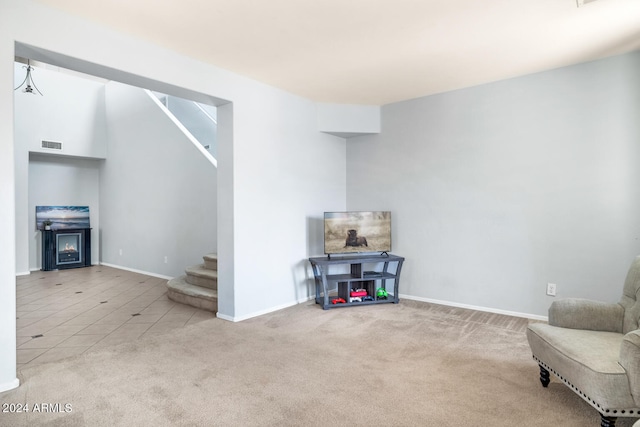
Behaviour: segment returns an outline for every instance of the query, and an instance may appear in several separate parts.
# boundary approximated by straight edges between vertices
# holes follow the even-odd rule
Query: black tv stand
[[[399,303],[399,281],[404,257],[386,253],[380,254],[356,255],[333,258],[329,256],[309,258],[313,269],[316,291],[315,301],[326,310],[331,308],[386,303]],[[350,292],[352,288],[365,289],[370,300],[356,301],[351,299]],[[330,266],[350,265],[350,272],[341,274],[328,274]],[[389,291],[386,296],[378,296],[377,290],[382,289],[386,292],[386,280],[393,280],[393,294]],[[362,264],[373,264],[374,270],[363,271]],[[329,295],[330,289],[334,289],[334,285],[337,285],[337,295]],[[344,303],[332,303],[332,300],[344,299]],[[395,263],[395,270],[389,267]]]

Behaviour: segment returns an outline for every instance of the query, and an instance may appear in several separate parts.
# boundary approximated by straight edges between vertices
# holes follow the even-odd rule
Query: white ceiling
[[[184,54],[319,102],[380,105],[546,70],[640,49],[640,0],[593,0],[577,8],[577,0],[221,0],[35,0],[41,3],[153,42]]]

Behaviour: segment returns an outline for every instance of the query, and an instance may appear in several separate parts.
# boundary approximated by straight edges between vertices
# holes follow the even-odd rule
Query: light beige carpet
[[[394,304],[323,310],[311,302],[237,324],[212,318],[177,332],[87,353],[59,362],[26,368],[20,373],[21,387],[0,395],[0,403],[14,403],[70,405],[71,412],[0,414],[0,426],[411,426],[599,426],[599,414],[555,378],[546,390],[538,380],[539,369],[532,359],[525,337],[526,320],[411,301]],[[630,426],[635,419],[619,419],[617,426]]]

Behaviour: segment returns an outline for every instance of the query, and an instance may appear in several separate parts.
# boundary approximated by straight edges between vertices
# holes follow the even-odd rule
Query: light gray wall
[[[316,106],[313,102],[173,52],[161,47],[57,11],[30,0],[0,0],[0,82],[0,122],[8,124],[0,127],[0,205],[0,220],[7,228],[7,243],[0,246],[0,349],[0,391],[16,386],[15,329],[15,195],[16,187],[13,124],[13,62],[15,53],[59,66],[203,102],[184,93],[229,101],[219,109],[218,196],[224,203],[218,203],[218,250],[220,258],[219,292],[219,317],[239,320],[294,303],[300,298],[307,297],[310,282],[306,258],[323,247],[317,233],[311,237],[309,224],[316,224],[324,209],[338,210],[346,208],[346,152],[344,139],[318,132]]]
[[[620,297],[623,279],[634,256],[640,253],[640,169],[636,167],[640,152],[640,52],[627,55],[385,106],[382,110],[382,134],[349,139],[347,147],[347,205],[352,210],[392,210],[394,252],[406,257],[400,293],[415,298],[526,314],[545,315],[552,298],[545,295],[547,281],[557,284],[558,297],[570,296],[615,301]]]
[[[100,205],[99,200],[99,172],[101,160],[84,159],[58,156],[44,155],[36,153],[30,155],[29,170],[29,184],[28,188],[29,200],[28,216],[29,220],[29,265],[31,270],[40,269],[42,265],[41,250],[41,231],[36,231],[35,216],[35,206],[49,206],[53,205],[64,206],[89,206],[91,228],[91,261],[93,265],[98,264],[100,259],[99,244]]]
[[[62,201],[74,199],[69,187],[55,186],[49,183],[50,197],[46,196],[44,190],[37,193],[38,200],[30,199],[29,167],[29,153],[41,153],[53,156],[68,156],[103,159],[106,155],[107,138],[104,102],[104,84],[94,81],[39,67],[32,71],[33,80],[45,96],[27,94],[17,90],[13,95],[15,112],[16,218],[16,271],[21,274],[26,274],[31,269],[40,269],[38,248],[39,244],[34,222],[34,203],[39,204],[45,199],[56,205],[61,205]],[[16,88],[24,79],[26,71],[23,64],[15,63],[13,81]],[[41,148],[41,140],[62,142],[62,151]],[[99,243],[98,222],[93,222],[92,245]],[[52,158],[52,164],[56,164],[56,160]],[[67,167],[73,167],[71,163],[67,163]],[[31,185],[31,188],[42,188]]]
[[[323,132],[339,136],[348,137],[366,134],[375,134],[380,133],[380,106],[369,106],[363,105],[318,103],[317,107],[318,111],[318,129]]]
[[[31,75],[44,96],[23,93],[19,90],[14,92],[15,110],[16,142],[27,151],[34,152],[92,158],[105,158],[107,150],[107,135],[105,125],[104,84],[95,80],[87,79],[57,71],[38,67],[33,70]],[[25,72],[24,64],[15,63],[14,82],[16,86],[24,79]],[[55,151],[41,147],[41,140],[63,142],[63,150]]]
[[[215,170],[158,108],[141,89],[121,85],[118,92],[116,83],[110,84],[109,132],[111,157],[103,170],[103,196],[108,203],[105,209],[109,215],[106,228],[99,223],[100,162],[81,159],[88,158],[104,159],[107,154],[107,133],[105,84],[42,68],[33,70],[34,79],[46,96],[42,97],[16,92],[16,138],[22,174],[18,184],[23,190],[18,192],[18,219],[22,231],[15,246],[28,249],[28,268],[20,268],[25,261],[21,255],[17,262],[19,272],[41,268],[41,249],[40,234],[35,228],[35,205],[90,205],[92,227],[92,263],[101,260],[99,248],[107,248],[105,263],[172,277],[183,274],[185,267],[202,262],[202,255],[216,251],[216,185]],[[40,148],[41,139],[63,142],[63,150],[59,152]],[[16,87],[24,76],[23,64],[15,64]],[[150,239],[148,227],[163,231],[161,240]],[[135,218],[144,225],[132,227],[128,217]],[[145,187],[141,183],[151,175],[154,183]],[[107,242],[101,245],[100,238],[105,236]],[[181,205],[188,198],[187,206]]]
[[[106,87],[106,106],[109,137],[108,157],[101,167],[100,181],[102,262],[109,264],[171,277],[182,275],[186,266],[202,263],[202,256],[217,251],[217,195],[217,170],[162,111],[142,89],[111,81]]]
[[[303,301],[311,295],[312,279],[307,258],[322,252],[322,234],[313,232],[313,224],[317,224],[325,209],[344,209],[346,202],[346,151],[344,139],[322,133],[317,130],[316,106],[313,102],[293,96],[282,97],[272,87],[254,87],[250,100],[233,104],[234,130],[233,146],[234,212],[234,247],[236,255],[242,258],[242,267],[236,263],[234,295],[237,321]],[[237,127],[238,122],[246,124]]]

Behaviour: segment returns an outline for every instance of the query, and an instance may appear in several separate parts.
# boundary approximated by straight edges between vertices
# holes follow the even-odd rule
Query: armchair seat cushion
[[[614,416],[627,416],[638,413],[630,388],[628,375],[624,368],[618,363],[621,345],[624,337],[623,333],[565,328],[548,325],[544,323],[531,323],[527,330],[527,337],[535,359],[544,367],[552,372],[600,412]]]

